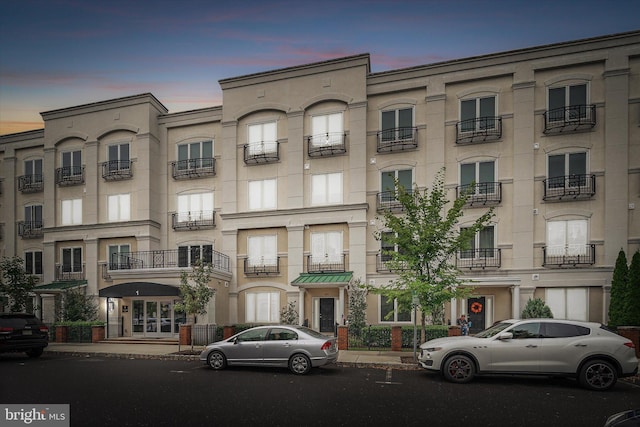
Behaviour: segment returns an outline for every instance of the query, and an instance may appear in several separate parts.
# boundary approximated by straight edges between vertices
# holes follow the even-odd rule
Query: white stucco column
[[[304,303],[305,299],[305,289],[300,287],[299,292],[299,301],[298,299],[299,305],[299,324],[302,325],[304,321],[305,317],[305,307]]]
[[[514,284],[511,289],[512,291],[512,317],[516,319],[520,319],[520,285],[518,284]]]
[[[608,315],[609,311],[609,307],[611,296],[611,284],[605,284],[602,288],[602,323],[608,323],[609,319]]]
[[[450,316],[451,324],[454,325],[458,316],[457,312],[458,302],[457,298],[451,298],[450,305]]]
[[[345,312],[345,288],[343,287],[339,287],[339,299],[338,308],[337,319],[336,321],[341,325],[343,325],[345,320],[344,314]]]

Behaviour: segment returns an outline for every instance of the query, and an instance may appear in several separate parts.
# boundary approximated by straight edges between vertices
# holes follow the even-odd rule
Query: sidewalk
[[[95,357],[110,357],[140,359],[185,360],[199,360],[199,352],[205,347],[201,346],[192,347],[198,354],[180,354],[191,350],[191,345],[180,346],[176,344],[156,343],[114,343],[110,342],[92,343],[64,343],[50,342],[44,353],[59,354],[67,354],[76,356]],[[337,364],[341,366],[364,367],[404,369],[419,369],[416,363],[410,361],[413,357],[413,352],[371,351],[356,351],[340,350]],[[403,359],[411,363],[403,363]]]

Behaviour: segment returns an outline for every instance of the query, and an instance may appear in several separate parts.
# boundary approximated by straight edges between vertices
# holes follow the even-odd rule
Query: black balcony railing
[[[596,124],[596,112],[595,105],[575,105],[548,110],[544,114],[544,134],[554,133],[569,132],[592,129]]]
[[[274,258],[255,260],[248,258],[244,258],[244,275],[275,275],[280,273],[280,257],[272,257]]]
[[[129,160],[113,160],[102,163],[102,175],[103,179],[111,181],[129,179],[133,177],[132,162]]]
[[[458,122],[456,125],[456,144],[479,143],[488,142],[497,140],[502,137],[502,117],[479,117]]]
[[[394,212],[401,212],[405,209],[397,198],[397,193],[394,191],[385,191],[377,193],[377,197],[376,208],[377,212],[391,211]],[[409,194],[413,194],[413,190],[404,190]]]
[[[181,251],[177,249],[161,249],[156,251],[123,252],[119,254],[115,254],[109,261],[108,266],[108,270],[135,270],[161,268],[177,268],[190,267],[195,264],[196,258],[190,256],[190,251]],[[214,250],[206,250],[197,256],[206,263],[211,265],[213,269],[226,272],[230,272],[229,256]]]
[[[56,168],[55,173],[55,183],[59,185],[64,186],[79,185],[85,182],[85,166],[68,166],[66,167]]]
[[[335,257],[323,256],[319,256],[307,255],[307,273],[318,273],[341,272],[347,271],[346,262],[347,257],[346,254],[342,254]]]
[[[39,174],[33,174],[29,175],[18,176],[18,190],[24,193],[32,193],[39,192],[43,191],[43,175]]]
[[[559,247],[543,247],[543,267],[556,266],[560,267],[564,266],[593,265],[595,262],[595,244],[588,244],[586,245],[571,245]]]
[[[398,151],[412,150],[418,148],[417,133],[417,127],[401,127],[399,128],[395,128],[383,130],[377,132],[377,153],[384,153]]]
[[[588,199],[594,196],[596,192],[596,182],[595,175],[569,175],[550,178],[543,180],[544,190],[543,200],[547,201],[556,200],[579,199]]]
[[[278,141],[274,141],[270,142],[265,142],[246,144],[244,146],[244,160],[245,164],[258,164],[275,162],[279,161],[279,150],[280,146]]]
[[[37,238],[43,236],[43,221],[18,221],[18,235],[23,238]]]
[[[215,211],[191,211],[187,212],[172,213],[172,226],[174,230],[195,230],[215,227]]]
[[[493,248],[480,248],[476,249],[464,250],[458,252],[456,259],[456,267],[460,268],[477,269],[496,268],[500,268],[501,264],[501,249]]]
[[[341,132],[335,132],[333,133],[329,133],[318,135],[309,136],[307,139],[308,147],[308,157],[317,157],[332,156],[346,153],[346,134]]]
[[[466,206],[477,206],[496,205],[501,203],[502,189],[502,182],[482,182],[484,183],[462,185],[456,187],[456,197],[458,198],[465,194],[468,196]]]
[[[388,254],[380,254],[380,253],[376,255],[376,272],[393,272],[397,271],[406,270],[406,263],[402,261],[395,263],[392,260],[392,256]]]
[[[55,268],[56,280],[62,281],[77,280],[85,280],[85,268],[84,264],[56,264]]]
[[[209,176],[214,176],[216,173],[215,164],[216,166],[215,158],[212,157],[208,158],[196,158],[177,161],[171,163],[172,171],[172,177],[175,179],[191,179]]]

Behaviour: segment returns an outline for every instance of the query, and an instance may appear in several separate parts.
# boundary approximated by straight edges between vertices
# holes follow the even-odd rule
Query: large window
[[[25,272],[28,274],[38,275],[42,275],[43,273],[42,255],[42,251],[29,251],[25,253]]]
[[[587,254],[588,228],[588,224],[587,220],[562,220],[558,221],[551,221],[547,222],[547,255],[552,256],[578,256]]]
[[[82,259],[82,249],[79,247],[72,248],[62,248],[62,272],[83,272]]]
[[[250,267],[259,266],[273,266],[277,265],[277,235],[265,235],[263,236],[252,236],[248,237],[248,264]]]
[[[467,249],[460,251],[460,258],[491,258],[495,256],[495,230],[494,226],[488,226],[479,231],[478,231],[470,241]]]
[[[108,206],[108,220],[113,222],[114,221],[126,221],[130,220],[130,194],[121,194],[119,195],[110,195],[107,202]]]
[[[379,314],[381,322],[411,322],[411,311],[409,307],[402,306],[397,299],[389,299],[383,295],[379,295],[380,303],[380,310]]]
[[[330,114],[315,116],[312,117],[312,143],[314,146],[342,144],[343,140],[343,118],[342,113],[333,113],[335,114]]]
[[[468,191],[471,190],[471,184],[475,183],[474,192],[471,194],[490,194],[496,191],[494,184],[495,182],[495,161],[481,161],[483,162],[466,163],[460,165],[460,183],[464,190]]]
[[[381,116],[382,131],[381,138],[382,142],[409,139],[413,138],[413,108],[404,108],[400,109],[382,111]]]
[[[587,84],[583,83],[581,84],[569,85],[558,87],[553,87],[548,89],[548,103],[549,115],[548,120],[551,122],[555,121],[576,120],[587,117],[589,111],[586,107],[588,102],[588,91]]]
[[[248,182],[249,209],[254,210],[275,209],[277,206],[277,183],[275,179],[266,179],[268,180],[250,181]]]
[[[24,210],[25,214],[24,219],[25,223],[28,223],[31,228],[42,228],[43,224],[42,225],[43,217],[43,209],[42,205],[27,205]]]
[[[389,192],[394,195],[395,200],[395,181],[397,180],[399,185],[403,186],[407,192],[411,192],[412,190],[413,181],[412,170],[408,169],[409,170],[395,170],[382,172],[381,177],[381,188],[383,192]]]
[[[460,105],[461,132],[465,132],[489,129],[495,128],[496,124],[495,118],[496,116],[496,96],[491,96],[485,97],[461,100]]]
[[[25,188],[29,189],[42,184],[43,179],[43,175],[42,168],[43,163],[42,159],[34,159],[32,160],[26,160],[24,163],[24,177],[22,178],[25,182],[24,183]]]
[[[214,209],[213,192],[201,193],[182,195],[178,195],[178,207],[177,211],[178,215],[177,222],[183,222],[191,221],[212,220],[213,218],[213,211]]]
[[[77,225],[82,224],[82,199],[73,199],[69,200],[62,200],[61,205],[62,221],[62,225]]]
[[[124,143],[122,144],[116,144],[108,146],[108,165],[109,171],[113,171],[125,169],[130,169],[130,156],[129,143]]]
[[[568,153],[552,155],[548,155],[548,188],[575,187],[579,187],[587,184],[587,152],[578,152],[576,153]]]
[[[205,263],[211,264],[213,255],[213,245],[207,244],[203,245],[198,245],[178,246],[178,263],[179,267],[186,267],[194,265],[199,258]]]
[[[322,233],[311,233],[311,257],[312,263],[338,263],[343,261],[343,237],[341,232],[326,232]]]
[[[312,205],[316,205],[339,204],[343,202],[343,196],[342,173],[331,173],[327,174],[320,174],[312,175],[311,185]]]
[[[265,323],[275,323],[279,322],[280,301],[280,296],[279,292],[250,292],[246,294],[246,317],[245,321],[248,323],[264,322]]]
[[[545,301],[551,310],[554,318],[564,319],[588,321],[588,288],[547,288]]]
[[[82,173],[82,159],[81,152],[79,149],[78,151],[62,152],[62,159],[63,177],[81,175]]]
[[[248,151],[249,155],[259,155],[267,153],[273,153],[277,152],[277,124],[275,121],[261,124],[253,124],[248,126]]]
[[[194,169],[204,167],[208,167],[212,165],[213,151],[213,141],[203,141],[199,142],[196,142],[178,145],[178,159],[177,170]]]
[[[108,253],[108,257],[109,269],[113,269],[128,268],[128,260],[122,255],[131,253],[129,244],[123,244],[119,245],[109,245],[107,249]]]

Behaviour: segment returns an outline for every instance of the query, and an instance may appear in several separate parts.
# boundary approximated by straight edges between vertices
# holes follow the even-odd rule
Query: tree
[[[627,326],[640,326],[640,251],[636,251],[633,256],[628,272],[627,291],[627,297],[625,301],[625,307]]]
[[[622,249],[619,252],[615,265],[611,285],[611,295],[609,307],[609,326],[616,327],[627,323],[625,306],[628,295],[628,280],[629,270],[625,253]]]
[[[363,285],[359,279],[358,279],[351,282],[348,287],[348,299],[349,309],[347,317],[348,325],[350,332],[354,335],[358,337],[360,336],[362,331],[366,326],[366,314],[367,304],[366,299],[367,291],[367,287]]]
[[[19,257],[15,256],[11,258],[3,257],[0,263],[0,293],[9,297],[10,303],[10,311],[15,312],[20,312],[27,311],[32,300],[31,293],[36,283],[35,277],[26,273],[24,266],[24,261]]]
[[[193,316],[193,322],[196,323],[196,316],[206,314],[208,303],[215,294],[215,290],[211,289],[208,285],[211,279],[213,269],[211,264],[202,262],[199,258],[192,267],[190,272],[183,271],[181,275],[181,280],[179,289],[182,301],[177,303],[175,306],[176,311],[185,313]]]
[[[493,209],[489,209],[470,225],[458,229],[458,223],[463,213],[469,194],[461,194],[449,207],[444,182],[445,169],[443,167],[436,175],[431,189],[419,190],[417,186],[412,191],[408,191],[396,181],[396,198],[402,208],[402,214],[396,214],[390,210],[385,210],[381,219],[384,229],[375,233],[376,239],[385,241],[385,247],[394,247],[398,250],[383,250],[382,255],[390,259],[387,263],[391,270],[397,273],[398,278],[382,288],[373,290],[384,294],[390,299],[397,299],[400,306],[407,310],[411,308],[413,297],[417,297],[418,305],[421,311],[422,340],[424,340],[426,328],[426,316],[430,313],[437,316],[441,311],[444,304],[452,298],[459,298],[469,295],[472,289],[462,286],[464,282],[455,264],[455,258],[458,251],[468,249],[475,234],[486,226],[493,216]]]
[[[280,314],[280,320],[282,324],[291,325],[295,325],[299,324],[299,316],[297,308],[297,302],[293,301],[287,304],[287,306],[282,308]]]
[[[536,318],[554,318],[551,310],[541,298],[535,298],[533,299],[529,299],[524,309],[521,314],[521,319]]]
[[[85,295],[84,291],[79,289],[71,289],[64,292],[61,318],[65,321],[93,321],[98,319],[98,307],[93,297]]]

